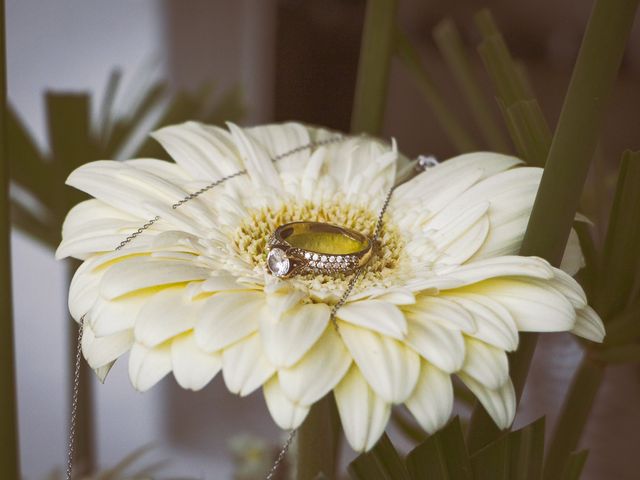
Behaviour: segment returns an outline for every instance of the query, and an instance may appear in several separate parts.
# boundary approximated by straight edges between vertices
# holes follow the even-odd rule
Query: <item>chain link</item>
[[[277,457],[264,480],[272,480],[277,470],[284,459],[297,433],[297,428],[290,431],[288,436],[283,446],[279,452]]]
[[[71,480],[72,476],[73,463],[75,448],[75,436],[77,420],[77,415],[79,395],[80,370],[81,366],[81,348],[84,325],[84,314],[79,322],[78,331],[73,378],[72,401],[72,405],[70,417],[69,436],[67,450],[66,479]]]

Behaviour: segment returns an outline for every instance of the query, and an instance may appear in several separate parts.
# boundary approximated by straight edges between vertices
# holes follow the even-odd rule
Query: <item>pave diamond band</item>
[[[269,251],[267,258],[267,267],[272,274],[279,277],[289,277],[293,275],[306,273],[327,274],[351,273],[368,262],[372,254],[372,242],[367,236],[350,229],[327,223],[302,221],[285,224],[277,228],[270,238],[267,247]]]

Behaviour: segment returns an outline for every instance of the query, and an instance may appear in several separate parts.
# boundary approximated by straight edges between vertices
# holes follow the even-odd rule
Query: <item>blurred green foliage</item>
[[[49,152],[41,150],[13,108],[8,108],[7,117],[8,152],[12,184],[16,193],[12,197],[12,222],[18,228],[51,248],[55,248],[60,241],[60,227],[68,209],[83,198],[81,193],[66,187],[63,182],[72,170],[92,160],[146,157],[165,158],[166,154],[157,143],[147,136],[147,132],[160,127],[189,120],[198,120],[212,124],[221,124],[225,121],[239,121],[245,113],[240,90],[236,87],[220,93],[214,83],[207,83],[194,92],[173,91],[165,81],[157,81],[143,87],[137,92],[126,92],[128,109],[122,113],[116,113],[116,100],[120,94],[122,78],[120,71],[114,71],[110,77],[100,106],[96,112],[92,111],[91,96],[87,93],[70,93],[48,92],[45,97]]]

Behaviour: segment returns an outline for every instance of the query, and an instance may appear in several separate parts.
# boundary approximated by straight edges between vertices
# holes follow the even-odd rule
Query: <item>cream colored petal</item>
[[[447,191],[455,179],[478,175],[471,185],[480,179],[489,177],[522,163],[522,161],[514,157],[490,152],[474,152],[457,156],[441,163],[435,167],[431,168],[410,180],[398,188],[394,196],[397,201],[410,201],[424,196],[424,192],[429,192],[429,196]],[[458,191],[454,191],[448,202],[442,202],[445,206],[467,189],[463,189]]]
[[[456,302],[442,296],[430,295],[423,295],[418,298],[417,304],[402,309],[414,317],[422,318],[425,321],[436,321],[449,328],[467,333],[472,333],[476,331],[477,327],[472,316],[468,311],[457,304]]]
[[[156,259],[148,257],[137,257],[124,260],[117,264],[110,267],[105,273],[100,283],[100,294],[109,300],[126,294],[147,288],[207,279],[210,270],[196,266],[189,262],[170,260]]]
[[[485,280],[498,277],[513,276],[519,276],[536,278],[541,279],[551,279],[554,275],[554,269],[544,260],[537,257],[503,256],[471,262],[446,273],[448,275],[459,279],[466,285],[473,284]]]
[[[310,141],[310,136],[306,127],[300,123],[290,122],[279,124],[263,125],[245,129],[245,132],[263,146],[270,158],[274,158],[285,153],[294,151],[302,146],[308,145]],[[309,158],[310,149],[302,149],[279,160],[275,164],[277,171],[287,173],[301,171],[306,165]]]
[[[463,337],[461,331],[442,326],[439,322],[431,321],[424,317],[409,315],[408,320],[408,334],[405,340],[406,344],[410,346],[424,358],[439,368],[450,373],[459,370],[463,364],[465,353],[465,346]]]
[[[92,271],[95,264],[95,259],[89,259],[82,263],[75,272],[72,278],[69,289],[68,307],[71,314],[74,319],[79,322],[83,315],[85,315],[94,304],[99,296],[99,283],[103,274]]]
[[[582,250],[577,232],[572,228],[569,235],[563,257],[561,261],[560,268],[563,271],[572,276],[578,273],[578,271],[584,267],[586,263]]]
[[[334,394],[343,429],[348,442],[354,450],[360,452],[370,450],[376,443],[384,431],[388,422],[391,410],[391,404],[386,402],[373,391],[360,373],[356,366],[352,366],[349,372],[334,390]]]
[[[519,331],[534,331],[545,332],[564,331],[572,329],[575,323],[576,315],[573,305],[555,288],[542,284],[534,284],[525,280],[511,279],[492,279],[465,288],[470,292],[486,296],[502,304],[512,314]]]
[[[153,347],[179,334],[192,329],[197,321],[203,302],[194,302],[185,297],[184,287],[165,289],[150,296],[135,318],[135,324],[134,333],[136,341],[148,347]]]
[[[306,417],[310,409],[310,405],[303,405],[291,401],[284,393],[280,387],[277,379],[275,377],[263,385],[263,392],[268,409],[275,422],[280,428],[288,430],[298,428],[302,423]]]
[[[522,167],[498,173],[479,182],[450,203],[442,214],[453,215],[481,202],[489,202],[491,206],[488,212],[488,217],[491,227],[485,242],[475,255],[475,260],[503,255],[516,254],[522,239],[541,177],[542,169],[531,167]]]
[[[340,321],[339,326],[341,336],[357,365],[371,387],[384,401],[395,403],[401,403],[406,400],[413,390],[418,379],[420,362],[417,354],[397,340]]]
[[[477,382],[470,377],[464,374],[458,374],[459,377],[474,394],[497,425],[502,430],[507,429],[512,423],[515,415],[516,407],[516,403],[515,392],[511,380],[507,381],[503,386],[496,390],[492,390]]]
[[[244,290],[245,288],[242,284],[238,283],[238,278],[230,274],[223,274],[219,275],[213,275],[207,278],[200,286],[201,290],[207,292],[216,292],[230,290]]]
[[[94,371],[99,381],[104,384],[106,378],[111,369],[115,363],[115,361],[108,364],[98,368],[94,369]]]
[[[329,322],[330,308],[325,304],[306,304],[290,309],[280,317],[275,317],[268,311],[260,317],[260,333],[264,350],[270,362],[279,367],[289,367],[295,364],[313,345],[321,336]]]
[[[131,349],[129,360],[129,376],[132,384],[136,390],[143,392],[148,390],[168,374],[172,370],[171,351],[170,341],[153,348],[148,348],[139,343],[134,343]]]
[[[282,188],[282,183],[279,175],[267,151],[260,143],[237,126],[231,123],[226,123],[238,149],[249,176],[252,180],[254,185],[259,186],[269,186],[277,190]]]
[[[152,133],[152,135],[181,167],[195,179],[202,179],[215,180],[242,169],[237,150],[229,133],[220,128],[201,124],[196,122],[187,122],[182,124],[165,127]]]
[[[362,301],[349,302],[342,306],[337,313],[338,318],[357,326],[363,327],[400,340],[404,337],[407,332],[407,323],[401,310],[395,305],[389,302],[377,300],[360,300]]]
[[[432,434],[444,426],[448,421],[452,412],[454,396],[452,383],[450,375],[425,361],[421,362],[421,370],[418,382],[414,391],[405,403],[407,407],[424,430],[430,434]]]
[[[237,291],[232,292],[220,292],[206,299],[201,311],[201,317],[195,326],[195,334],[198,344],[204,351],[211,352],[224,348],[257,331],[259,327],[259,320],[263,314],[265,303],[264,294],[254,291]]]
[[[476,252],[484,242],[489,230],[489,222],[486,216],[489,206],[489,202],[480,202],[460,211],[456,211],[454,215],[448,213],[447,208],[435,216],[425,226],[425,235],[435,252],[436,257],[441,263],[454,265],[464,262]]]
[[[446,297],[458,304],[468,312],[474,319],[476,330],[467,334],[477,339],[485,342],[506,351],[513,351],[517,348],[519,341],[518,327],[510,312],[498,302],[485,295],[478,295],[470,293],[453,291],[451,292],[446,292]]]
[[[107,300],[102,297],[98,297],[84,319],[89,322],[97,336],[104,336],[113,334],[124,330],[128,330],[134,327],[137,314],[151,296],[148,294],[134,294],[120,297],[113,300]]]
[[[352,359],[333,326],[328,326],[323,335],[301,360],[291,367],[279,369],[278,374],[280,386],[290,400],[306,405],[312,404],[319,400],[332,390],[344,376],[352,363]]]
[[[135,159],[125,160],[124,163],[134,167],[134,168],[148,172],[167,180],[175,182],[179,184],[190,182],[193,178],[187,171],[175,162],[150,158],[139,158]]]
[[[581,285],[572,277],[561,269],[554,268],[554,278],[546,284],[553,287],[568,299],[576,309],[584,308],[587,304],[587,297]]]
[[[304,299],[308,298],[308,294],[300,289],[296,288],[289,282],[278,282],[264,286],[264,291],[266,295],[266,300],[270,311],[274,317],[278,317],[288,310],[302,303]]]
[[[462,370],[465,374],[486,387],[493,390],[498,389],[509,379],[509,367],[506,353],[502,350],[480,341],[467,337],[465,341],[466,349],[465,361]]]
[[[577,317],[575,326],[571,331],[576,335],[595,342],[602,342],[606,334],[604,324],[596,312],[591,307],[587,306],[577,311]]]
[[[68,178],[66,183],[89,194],[111,206],[145,221],[157,215],[165,221],[169,218],[180,219],[186,227],[192,228],[197,230],[204,226],[213,226],[213,221],[210,212],[199,197],[192,200],[178,211],[170,208],[173,203],[183,198],[190,193],[173,182],[149,172],[135,168],[132,164],[126,162],[104,161],[97,161],[88,163],[74,170]]]
[[[196,391],[201,389],[209,383],[222,368],[222,355],[219,353],[208,353],[201,350],[197,345],[193,332],[188,332],[173,338],[171,345],[171,357],[173,372],[175,378],[177,382],[182,388]]]
[[[140,219],[110,206],[99,200],[91,199],[79,203],[69,211],[64,221],[62,229],[62,241],[56,251],[56,260],[69,256],[85,259],[88,255],[111,250],[127,235],[123,232],[138,228]]]
[[[223,351],[223,377],[226,385],[230,392],[244,396],[248,395],[265,383],[276,372],[276,368],[268,361],[262,350],[261,342],[258,333],[236,343]]]
[[[116,334],[103,337],[96,337],[89,324],[85,324],[83,328],[82,349],[83,354],[87,362],[91,368],[96,369],[103,367],[110,364],[130,349],[133,343],[133,336],[131,331],[124,331]]]

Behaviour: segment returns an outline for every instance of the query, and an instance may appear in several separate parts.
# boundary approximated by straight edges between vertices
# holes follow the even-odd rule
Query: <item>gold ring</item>
[[[267,247],[269,251],[266,262],[269,270],[274,276],[286,278],[296,274],[312,273],[326,274],[351,273],[368,262],[372,254],[372,243],[369,237],[353,230],[328,223],[303,221],[284,224],[277,228],[270,238]]]

